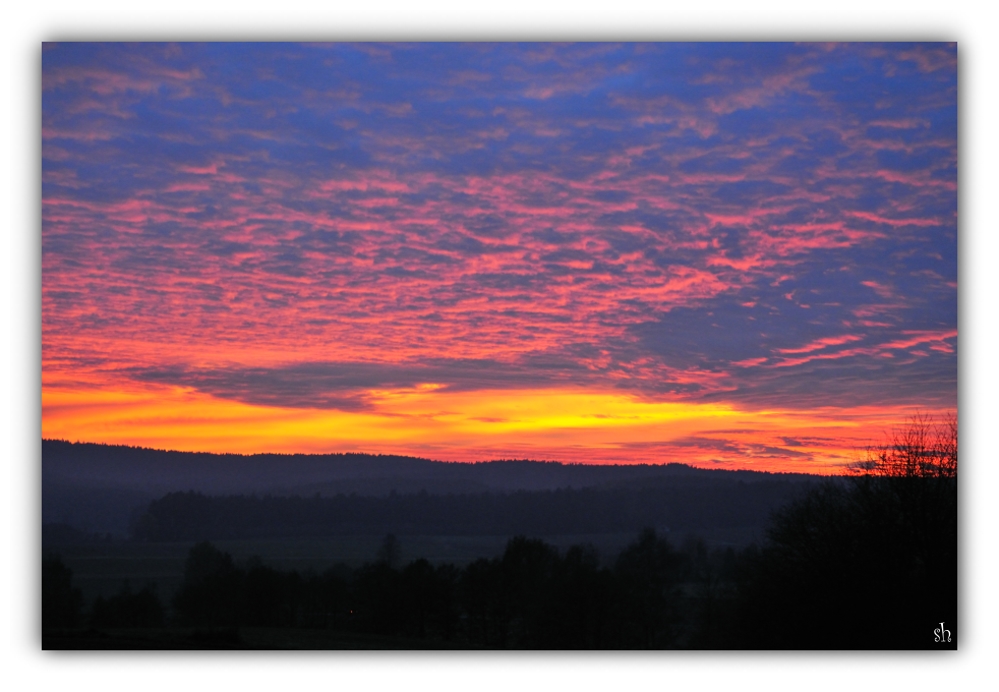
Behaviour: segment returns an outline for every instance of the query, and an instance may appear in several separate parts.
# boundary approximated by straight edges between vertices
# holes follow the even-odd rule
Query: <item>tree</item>
[[[606,648],[612,644],[609,625],[612,614],[613,576],[609,569],[601,568],[598,552],[592,545],[575,545],[570,547],[556,565],[553,587],[551,591],[552,639],[549,646],[560,649],[585,649]]]
[[[852,467],[853,474],[889,478],[924,478],[957,479],[957,450],[958,446],[957,421],[955,415],[949,415],[941,424],[936,424],[931,416],[924,414],[915,414],[902,429],[895,429],[886,440],[868,447],[864,459]]]
[[[235,565],[230,555],[219,550],[209,542],[202,542],[192,547],[185,562],[184,580],[174,599],[174,607],[181,623],[212,627],[237,625],[240,617],[240,602],[242,597],[243,575]]]
[[[852,482],[852,497],[865,516],[885,515],[890,509],[891,515],[883,519],[890,524],[885,529],[893,548],[907,551],[911,583],[922,582],[936,594],[946,590],[954,604],[943,610],[955,611],[952,617],[956,618],[957,527],[957,422],[953,415],[938,424],[928,415],[915,415],[904,428],[894,430],[887,440],[868,448],[865,460],[855,467]]]
[[[382,563],[393,569],[398,568],[401,557],[401,548],[400,543],[394,534],[388,533],[384,538],[376,556],[376,562]]]
[[[161,627],[164,622],[164,610],[155,590],[155,585],[148,585],[138,592],[132,592],[126,579],[117,595],[106,598],[99,596],[92,605],[91,625],[96,628],[110,628]]]
[[[773,514],[767,544],[752,562],[741,587],[743,645],[764,648],[933,648],[933,627],[943,621],[956,633],[957,615],[957,430],[954,418],[936,426],[928,416],[916,416],[903,428],[892,432],[883,443],[872,445],[847,477],[829,480]]]
[[[627,647],[648,648],[669,648],[675,644],[677,619],[678,586],[683,559],[665,539],[658,536],[653,528],[646,528],[641,531],[637,541],[631,544],[619,555],[615,567],[620,599],[620,612],[624,619],[624,637],[623,644]]]
[[[83,599],[81,590],[72,585],[72,570],[66,566],[58,556],[43,558],[42,569],[42,629],[74,627],[78,625]]]

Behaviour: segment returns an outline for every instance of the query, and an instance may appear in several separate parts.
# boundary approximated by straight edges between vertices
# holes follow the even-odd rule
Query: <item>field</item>
[[[109,597],[119,592],[125,580],[134,591],[153,583],[166,606],[183,579],[184,563],[192,544],[188,542],[164,543],[146,543],[118,540],[109,542],[47,546],[45,551],[58,554],[73,572],[73,583],[82,590],[86,604],[100,596]],[[384,535],[359,535],[316,538],[297,538],[212,541],[220,550],[228,552],[238,564],[256,556],[265,564],[281,571],[322,572],[339,563],[355,568],[374,560]],[[493,558],[501,554],[509,538],[502,536],[399,536],[402,564],[422,557],[435,564],[448,563],[463,566],[481,557]],[[539,537],[562,551],[574,544],[589,544],[595,547],[604,562],[609,564],[625,546],[637,537],[631,533],[603,533]],[[741,547],[759,538],[750,530],[730,529],[699,533],[709,547]],[[679,547],[688,536],[666,536]]]

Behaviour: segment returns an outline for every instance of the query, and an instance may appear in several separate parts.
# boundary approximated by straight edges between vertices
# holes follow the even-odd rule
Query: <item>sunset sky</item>
[[[215,452],[364,452],[409,454],[450,461],[527,458],[590,463],[683,462],[705,467],[838,473],[869,444],[916,412],[945,416],[957,405],[957,53],[953,44],[76,44],[45,44],[42,56],[42,436],[48,438]]]

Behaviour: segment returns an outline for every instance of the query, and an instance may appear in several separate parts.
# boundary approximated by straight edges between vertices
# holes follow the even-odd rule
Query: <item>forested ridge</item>
[[[777,488],[817,481],[821,477],[745,470],[700,469],[677,463],[606,466],[523,460],[498,460],[473,463],[450,463],[412,457],[352,453],[334,454],[219,454],[167,451],[125,446],[42,440],[42,523],[64,523],[85,531],[127,536],[135,514],[144,512],[150,502],[169,494],[189,491],[215,497],[237,496],[322,498],[411,496],[423,493],[433,496],[473,496],[491,506],[504,503],[503,497],[514,493],[588,489],[614,491],[632,489],[641,493],[654,488],[684,488],[708,502],[737,491],[719,490],[731,484],[775,484],[767,490],[742,493],[754,497],[773,492],[781,503],[790,498]],[[372,503],[357,500],[355,508],[365,514]],[[460,500],[444,500],[446,507],[456,508]],[[535,530],[528,526],[504,534]],[[756,526],[765,518],[766,512],[757,515]],[[710,485],[720,486],[718,491],[704,491]],[[628,530],[637,530],[642,524],[631,523]]]
[[[172,493],[150,503],[133,524],[133,535],[137,540],[162,541],[199,540],[375,533],[477,535],[540,535],[636,532],[645,526],[676,529],[739,527],[763,527],[772,510],[797,496],[809,485],[780,480],[752,483],[683,483],[644,488],[576,489],[529,492],[432,495],[425,492],[384,497],[341,495],[333,497],[209,496],[194,492]]]

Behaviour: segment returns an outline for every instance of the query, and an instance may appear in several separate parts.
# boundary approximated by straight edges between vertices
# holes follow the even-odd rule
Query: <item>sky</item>
[[[837,473],[915,412],[945,417],[957,403],[957,64],[954,44],[171,44],[44,44],[42,57],[42,437],[195,451],[400,453],[451,461],[526,458],[586,463],[690,463],[702,467]]]

